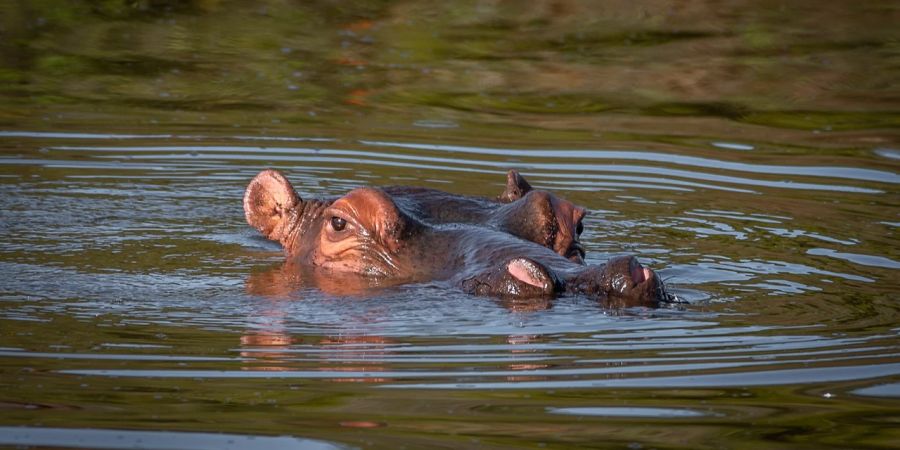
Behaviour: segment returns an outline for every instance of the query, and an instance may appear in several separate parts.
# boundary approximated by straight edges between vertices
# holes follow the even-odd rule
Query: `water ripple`
[[[873,180],[895,184],[900,183],[900,174],[877,170],[842,167],[816,166],[784,166],[730,162],[721,160],[647,151],[580,150],[544,149],[535,150],[527,149],[502,149],[478,147],[371,141],[359,141],[366,145],[382,147],[393,147],[493,155],[516,156],[538,156],[558,158],[609,159],[660,162],[682,165],[729,170],[753,173],[810,176],[834,178],[842,178],[869,181]]]
[[[198,164],[197,161],[249,161],[316,163],[387,166],[414,169],[444,170],[488,173],[501,172],[510,166],[509,162],[377,152],[340,149],[272,147],[207,146],[83,147],[59,146],[50,149],[64,151],[135,152],[171,152],[149,155],[133,154],[100,156],[104,158],[116,158],[123,166],[133,164],[130,160],[153,160],[163,164],[175,161],[180,165],[195,168],[210,168],[214,163]],[[563,171],[580,173],[589,172],[638,173],[732,184],[785,189],[795,189],[876,194],[884,193],[884,190],[852,186],[810,183],[788,180],[765,180],[651,166],[641,166],[614,164],[544,162],[536,161],[515,164],[534,172],[534,176],[543,177],[541,170],[556,173]],[[891,183],[900,182],[900,175],[866,169],[775,166],[744,167],[740,165],[731,167],[730,163],[699,158],[702,164],[692,159],[684,161],[674,154],[653,153],[651,157],[623,157],[623,155],[640,155],[640,152],[599,152],[596,159],[635,160],[664,163],[680,163],[697,167],[738,170],[751,173],[817,176],[825,176]],[[45,164],[50,166],[89,167],[82,161],[48,160],[41,163],[29,159],[29,164]],[[17,158],[0,159],[0,164],[23,164]],[[834,169],[822,172],[817,169]]]
[[[380,387],[392,389],[461,389],[465,390],[498,389],[620,388],[648,388],[663,389],[672,388],[749,387],[831,382],[868,379],[900,375],[900,363],[858,365],[857,366],[789,369],[755,372],[751,374],[747,372],[663,377],[623,378],[615,378],[596,380],[534,381],[503,382],[412,384],[387,384]]]
[[[145,431],[102,429],[31,427],[8,427],[0,427],[0,444],[13,446],[103,449],[203,450],[244,450],[267,450],[275,448],[289,450],[334,450],[350,448],[324,441],[284,436],[273,437],[269,436],[192,432],[162,431]]]
[[[859,265],[879,267],[894,269],[900,269],[900,262],[884,257],[880,256],[841,252],[831,249],[818,248],[808,249],[806,254],[818,256],[827,256],[833,258],[849,261]]]
[[[584,416],[617,417],[667,418],[694,418],[715,415],[714,413],[688,409],[663,408],[643,407],[565,407],[563,408],[548,408],[548,413],[557,414]]]

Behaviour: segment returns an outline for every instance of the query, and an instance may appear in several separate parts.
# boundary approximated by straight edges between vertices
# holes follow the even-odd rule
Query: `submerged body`
[[[584,210],[543,191],[534,191],[516,172],[510,172],[506,189],[496,201],[419,188],[393,187],[382,189],[367,187],[356,189],[335,200],[302,200],[285,177],[275,170],[268,170],[257,175],[248,187],[244,200],[245,213],[249,223],[269,238],[282,244],[289,259],[319,279],[362,277],[387,285],[421,282],[445,282],[474,294],[513,298],[548,298],[564,293],[588,294],[610,307],[656,306],[667,298],[662,282],[654,272],[641,266],[634,257],[615,258],[605,265],[587,266],[582,263],[583,249],[578,241]]]

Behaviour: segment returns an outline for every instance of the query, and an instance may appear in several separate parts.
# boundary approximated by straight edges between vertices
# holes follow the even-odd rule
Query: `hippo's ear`
[[[498,200],[502,203],[510,203],[519,199],[532,190],[531,185],[526,181],[524,177],[515,170],[509,170],[507,174],[507,181],[505,190],[498,196]]]
[[[243,198],[243,204],[246,218],[248,223],[259,231],[269,239],[277,241],[283,240],[287,231],[288,220],[292,210],[300,204],[301,200],[288,180],[279,171],[269,169],[261,172],[249,183]]]

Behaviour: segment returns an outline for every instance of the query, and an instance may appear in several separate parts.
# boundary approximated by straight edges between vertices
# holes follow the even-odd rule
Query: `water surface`
[[[2,3],[3,32],[21,44],[0,46],[0,274],[0,446],[51,448],[732,448],[896,448],[900,415],[900,307],[898,112],[890,2],[820,7],[816,2],[794,2],[779,9],[734,2],[727,15],[718,3],[637,7],[547,1],[528,8],[493,3],[357,2],[339,10],[327,5],[198,1],[127,6],[130,2],[48,7],[38,3]],[[281,169],[304,197],[334,196],[363,185],[414,185],[489,197],[502,192],[506,169],[519,169],[532,183],[588,208],[584,237],[589,264],[630,253],[660,273],[683,304],[661,309],[606,310],[584,297],[566,297],[544,302],[504,302],[427,284],[374,290],[363,296],[334,296],[299,284],[283,270],[280,249],[245,224],[240,198],[247,183],[261,168]]]

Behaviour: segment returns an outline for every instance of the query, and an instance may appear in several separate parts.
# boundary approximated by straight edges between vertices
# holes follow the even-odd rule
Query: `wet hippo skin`
[[[634,257],[617,257],[602,265],[583,265],[583,250],[578,241],[584,210],[547,192],[533,190],[519,174],[510,171],[506,190],[495,200],[461,196],[429,189],[402,187],[366,187],[355,189],[336,199],[302,199],[281,172],[266,169],[251,181],[243,198],[247,222],[269,239],[280,242],[291,265],[311,279],[327,284],[368,284],[381,286],[429,282],[450,284],[472,294],[521,299],[544,299],[567,293],[590,296],[608,307],[657,306],[668,298],[663,283],[652,270],[642,267]]]
[[[584,208],[577,206],[546,191],[534,190],[523,176],[513,169],[507,173],[507,182],[504,191],[495,199],[454,194],[427,188],[403,186],[390,186],[381,188],[404,211],[415,216],[421,221],[432,224],[443,224],[456,223],[477,225],[505,232],[526,240],[540,244],[575,262],[583,263],[584,249],[579,239],[583,229]]]

